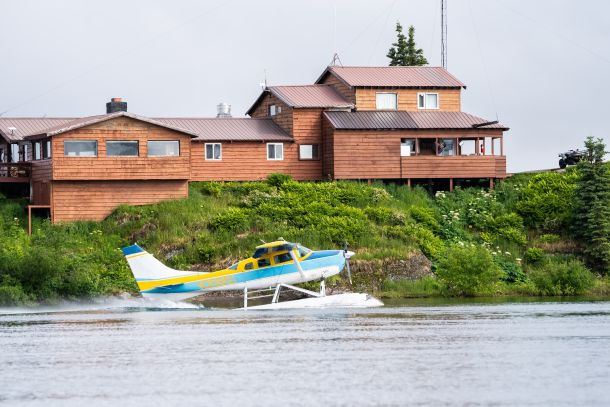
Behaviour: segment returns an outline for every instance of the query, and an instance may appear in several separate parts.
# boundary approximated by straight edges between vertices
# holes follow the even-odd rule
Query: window
[[[317,144],[311,144],[307,145],[305,144],[299,146],[299,159],[302,160],[318,160],[319,158],[319,145]]]
[[[458,154],[464,156],[469,156],[476,155],[476,141],[473,139],[463,139],[458,142],[459,147]]]
[[[41,146],[41,142],[35,142],[34,145],[34,160],[40,160],[42,156]]]
[[[439,109],[439,97],[438,93],[418,93],[418,108],[423,109]]]
[[[221,143],[206,143],[205,146],[205,159],[208,160],[221,160],[222,156],[222,154]]]
[[[400,152],[401,152],[400,156],[410,156],[415,155],[416,151],[415,150],[415,139],[401,139],[401,148]]]
[[[42,146],[42,158],[45,159],[50,159],[51,157],[51,142],[50,140],[46,140]]]
[[[274,256],[274,264],[277,265],[279,264],[288,262],[292,260],[292,259],[289,253],[285,253],[278,255]]]
[[[438,143],[438,155],[445,156],[454,156],[455,154],[455,139],[441,139]]]
[[[397,110],[397,93],[376,93],[376,110]]]
[[[267,267],[271,265],[270,263],[270,259],[268,258],[262,258],[257,261],[258,268]]]
[[[268,143],[267,146],[267,160],[283,160],[283,144],[281,143]]]
[[[268,108],[268,115],[271,116],[276,116],[276,115],[281,113],[281,106],[279,106],[274,104],[270,104]]]
[[[106,156],[111,157],[122,156],[133,157],[137,157],[139,154],[139,141],[106,141]]]
[[[180,143],[176,139],[171,141],[148,141],[148,156],[151,157],[180,156]]]
[[[69,157],[97,157],[97,141],[81,140],[65,140],[64,143],[64,156]]]

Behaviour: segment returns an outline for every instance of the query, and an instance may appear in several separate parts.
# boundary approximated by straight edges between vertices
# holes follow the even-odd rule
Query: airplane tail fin
[[[136,244],[129,246],[121,249],[139,286],[143,286],[140,283],[144,281],[159,280],[202,274],[203,273],[176,270],[166,266],[149,253]]]

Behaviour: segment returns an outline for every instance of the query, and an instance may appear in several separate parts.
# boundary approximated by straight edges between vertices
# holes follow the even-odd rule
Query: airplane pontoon
[[[213,272],[202,272],[174,270],[166,266],[136,244],[122,249],[142,294],[146,298],[161,298],[180,301],[212,291],[243,290],[245,309],[313,308],[328,307],[372,307],[383,306],[382,302],[367,294],[361,293],[349,293],[333,295],[326,295],[326,278],[337,275],[345,268],[351,284],[351,274],[349,266],[349,258],[355,253],[345,250],[329,250],[313,251],[299,244],[280,240],[257,246],[253,255],[225,269]],[[280,293],[284,290],[292,290],[307,295],[303,299],[288,301],[280,301]],[[320,292],[315,292],[294,285],[310,281],[320,281]],[[270,298],[270,303],[248,307],[248,300]]]

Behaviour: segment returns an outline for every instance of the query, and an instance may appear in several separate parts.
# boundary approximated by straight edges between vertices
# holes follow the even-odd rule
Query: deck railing
[[[17,163],[0,163],[0,182],[17,182],[21,180],[29,180],[31,173],[31,162],[19,162]]]

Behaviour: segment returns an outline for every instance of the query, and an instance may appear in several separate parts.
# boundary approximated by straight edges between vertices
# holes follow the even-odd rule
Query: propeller
[[[344,248],[344,255],[346,262],[346,268],[350,285],[351,287],[352,283],[351,272],[349,260],[355,253],[347,250],[348,245],[346,241],[345,243]]]

